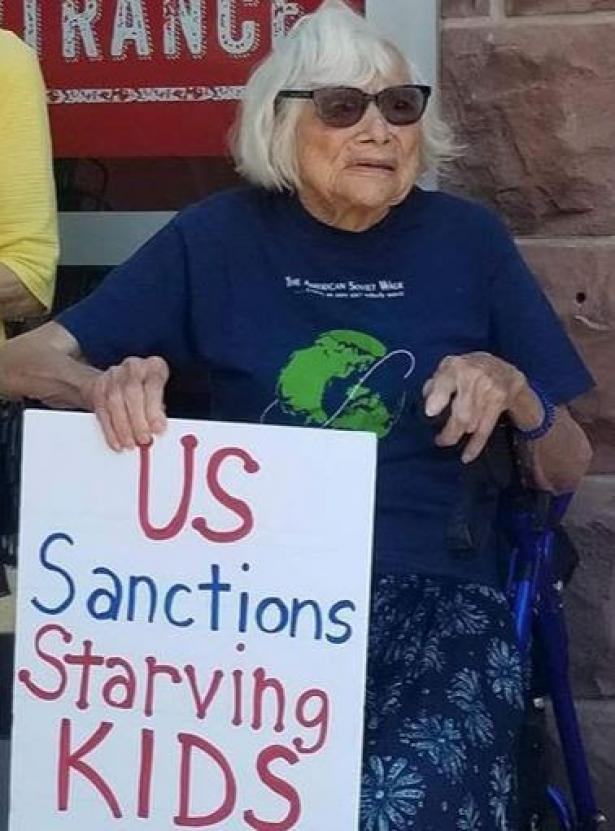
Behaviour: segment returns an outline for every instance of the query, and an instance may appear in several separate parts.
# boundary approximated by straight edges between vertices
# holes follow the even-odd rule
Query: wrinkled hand
[[[428,416],[438,416],[450,403],[452,412],[446,424],[435,440],[439,446],[447,447],[456,445],[464,435],[470,436],[462,456],[463,463],[469,463],[480,455],[502,413],[511,408],[517,398],[527,387],[525,376],[512,365],[488,353],[476,352],[464,355],[446,357],[440,363],[435,373],[424,385],[425,411]]]
[[[162,358],[154,356],[145,359],[134,357],[127,358],[120,364],[98,374],[84,396],[88,407],[96,414],[108,445],[114,450],[131,449],[138,445],[145,445],[157,434],[161,433],[166,427],[166,417],[163,399],[164,389],[169,376],[168,366]]]

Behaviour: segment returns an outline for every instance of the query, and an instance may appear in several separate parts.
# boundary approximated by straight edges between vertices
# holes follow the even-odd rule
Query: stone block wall
[[[595,452],[593,466],[569,513],[568,526],[581,555],[581,564],[566,596],[572,643],[572,677],[602,805],[615,825],[615,647],[615,0],[441,0],[441,91],[444,114],[455,130],[463,151],[442,185],[488,203],[503,216],[597,381],[596,390],[573,403],[574,414],[589,433]]]

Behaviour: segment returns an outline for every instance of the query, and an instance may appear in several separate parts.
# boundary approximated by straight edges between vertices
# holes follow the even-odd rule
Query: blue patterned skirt
[[[505,595],[488,586],[414,575],[408,577],[386,576],[375,578],[372,600],[360,831],[516,831],[516,754],[524,707],[524,670],[513,627],[512,617]]]

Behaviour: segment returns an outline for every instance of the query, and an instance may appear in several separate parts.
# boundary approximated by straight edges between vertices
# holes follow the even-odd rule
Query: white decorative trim
[[[146,87],[136,88],[130,87],[102,88],[52,89],[48,91],[48,102],[52,105],[99,104],[164,103],[219,101],[240,101],[244,86],[191,86],[189,87]]]

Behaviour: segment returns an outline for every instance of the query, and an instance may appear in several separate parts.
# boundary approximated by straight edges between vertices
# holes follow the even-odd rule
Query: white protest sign
[[[116,455],[106,448],[93,416],[30,411],[25,417],[10,831],[84,831],[191,828],[268,831],[337,829],[357,828],[376,444],[375,437],[358,433],[176,420],[152,447]]]

